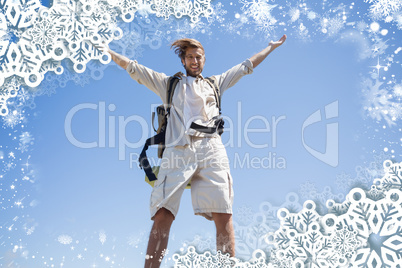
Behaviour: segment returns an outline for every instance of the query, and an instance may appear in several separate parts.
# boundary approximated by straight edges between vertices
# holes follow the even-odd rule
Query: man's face
[[[186,54],[184,60],[182,58],[182,62],[186,71],[187,75],[187,76],[191,76],[196,77],[200,74],[201,74],[205,63],[205,59],[204,52],[201,48],[189,48],[186,50]]]

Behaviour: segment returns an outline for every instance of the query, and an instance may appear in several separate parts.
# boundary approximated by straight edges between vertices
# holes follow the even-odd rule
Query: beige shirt
[[[214,126],[214,117],[219,115],[219,109],[217,108],[214,90],[200,74],[197,78],[183,76],[178,83],[173,96],[166,133],[165,143],[167,147],[179,145],[183,146],[190,143],[190,136],[215,136],[219,135],[218,133],[210,134],[199,132],[193,129],[189,128],[191,122],[206,126]],[[126,69],[130,76],[140,84],[142,84],[157,94],[162,100],[166,105],[167,91],[167,83],[169,78],[166,74],[157,72],[142,65],[135,61],[130,61]],[[229,88],[236,84],[244,75],[253,73],[253,67],[251,61],[247,59],[242,63],[235,66],[220,75],[216,75],[215,77],[222,94]]]

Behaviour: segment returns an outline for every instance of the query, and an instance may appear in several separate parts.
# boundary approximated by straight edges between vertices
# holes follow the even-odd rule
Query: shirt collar
[[[190,75],[189,77],[194,78],[195,78],[195,81],[198,82],[198,80],[204,80],[204,78],[202,74],[200,74],[196,77],[191,77]],[[185,76],[183,77],[187,77],[189,76],[183,75]]]

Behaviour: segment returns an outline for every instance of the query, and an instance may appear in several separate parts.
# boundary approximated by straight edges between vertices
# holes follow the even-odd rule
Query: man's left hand
[[[268,44],[271,46],[274,48],[275,48],[283,44],[287,38],[286,34],[285,34],[277,41],[272,41]]]

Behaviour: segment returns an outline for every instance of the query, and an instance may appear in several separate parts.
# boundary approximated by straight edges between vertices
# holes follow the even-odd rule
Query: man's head
[[[180,57],[183,65],[186,71],[188,76],[192,76],[195,77],[202,73],[203,68],[205,63],[205,56],[204,49],[200,42],[194,39],[184,38],[186,39],[179,39],[172,43],[171,48],[174,48],[175,53]]]

